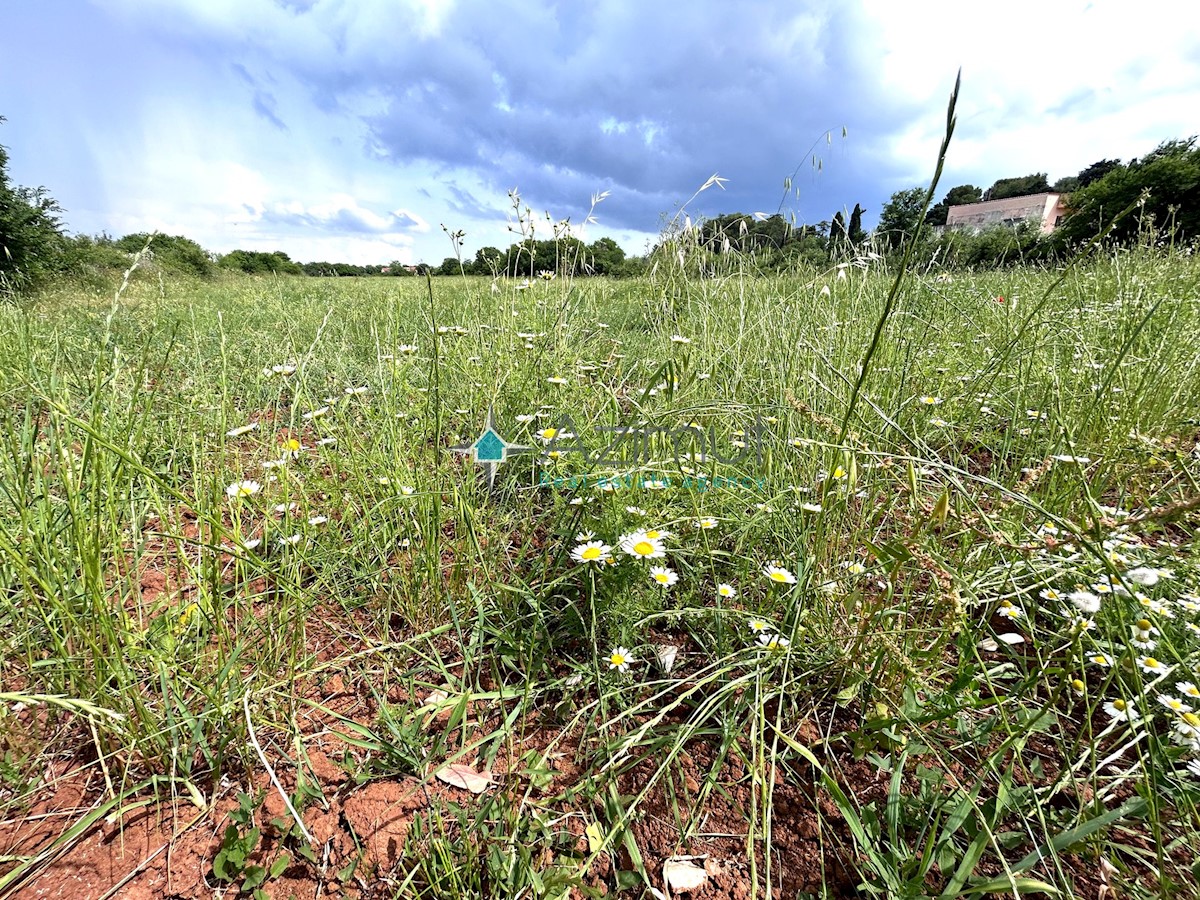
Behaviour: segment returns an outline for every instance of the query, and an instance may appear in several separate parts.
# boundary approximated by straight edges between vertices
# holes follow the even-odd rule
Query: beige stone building
[[[1030,219],[1039,223],[1042,234],[1049,234],[1061,223],[1067,212],[1060,193],[1041,193],[1030,195],[948,207],[946,227],[978,232],[986,228],[1001,225],[1014,225]]]

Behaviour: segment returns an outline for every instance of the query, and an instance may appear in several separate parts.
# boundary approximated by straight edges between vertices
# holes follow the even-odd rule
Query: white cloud
[[[863,37],[879,55],[882,86],[897,102],[918,104],[926,110],[892,144],[913,178],[929,177],[945,120],[935,114],[944,107],[956,68],[962,66],[963,84],[958,111],[958,126],[949,157],[948,184],[954,184],[954,171],[980,172],[985,187],[997,178],[1046,171],[1051,179],[1075,173],[1100,157],[1142,155],[1164,138],[1190,134],[1195,128],[1194,106],[1200,98],[1200,34],[1191,2],[1155,4],[1154,12],[1132,13],[1128,4],[1101,0],[1046,3],[1042,0],[1014,0],[1000,8],[939,0],[923,3],[918,15],[912,5],[876,0],[861,0],[870,28]]]
[[[368,252],[436,262],[452,251],[439,225],[467,231],[467,250],[512,242],[505,191],[515,185],[531,208],[580,223],[593,192],[611,190],[587,237],[615,236],[632,252],[714,170],[730,179],[725,192],[709,191],[688,208],[693,214],[776,208],[785,175],[800,167],[786,210],[813,222],[860,201],[874,216],[892,191],[925,181],[932,171],[954,71],[964,66],[959,122],[942,187],[1046,170],[1051,179],[1074,173],[1099,157],[1143,155],[1162,139],[1192,134],[1200,101],[1200,27],[1187,4],[1160,4],[1140,15],[1115,2],[1015,0],[1001,9],[946,2],[816,1],[800,12],[768,0],[751,0],[735,10],[716,0],[695,0],[684,17],[674,7],[629,0],[557,5],[544,0],[503,7],[486,0],[95,0],[67,22],[40,3],[13,7],[14,27],[0,34],[0,110],[12,119],[0,134],[22,183],[48,184],[76,230],[122,232],[154,227],[190,235],[212,249],[284,249],[296,258],[363,259]],[[60,70],[41,71],[38,46],[62,46]]]

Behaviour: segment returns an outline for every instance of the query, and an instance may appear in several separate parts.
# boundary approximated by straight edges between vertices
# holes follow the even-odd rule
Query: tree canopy
[[[17,292],[33,284],[56,269],[60,263],[63,239],[59,214],[63,211],[43,187],[31,188],[12,185],[8,171],[9,156],[6,148],[0,144],[0,295]]]
[[[895,192],[882,209],[876,233],[878,238],[887,249],[894,249],[903,245],[904,240],[915,232],[919,225],[927,191],[919,186]]]
[[[214,263],[210,254],[195,241],[183,236],[173,236],[141,232],[126,235],[112,243],[116,248],[128,254],[134,254],[140,251],[149,243],[154,260],[167,268],[179,272],[204,277],[210,276],[214,270]]]
[[[1159,229],[1170,229],[1177,238],[1191,238],[1200,235],[1200,152],[1194,136],[1186,139],[1165,141],[1141,160],[1133,160],[1127,165],[1107,166],[1106,173],[1071,195],[1072,212],[1058,231],[1059,239],[1071,242],[1086,240],[1101,232],[1114,217],[1144,194],[1146,199],[1140,210],[1119,222],[1112,233],[1115,239],[1125,242],[1135,238],[1140,228],[1151,223]]]
[[[950,206],[963,205],[982,201],[982,192],[980,188],[970,184],[964,184],[951,188],[942,200],[931,207],[926,220],[930,225],[941,226],[946,224]]]
[[[983,195],[983,200],[999,200],[1051,191],[1046,173],[1035,173],[1026,176],[998,179]]]
[[[304,274],[302,267],[282,251],[267,252],[242,250],[238,249],[226,254],[219,259],[218,265],[223,268],[240,271],[250,274]]]

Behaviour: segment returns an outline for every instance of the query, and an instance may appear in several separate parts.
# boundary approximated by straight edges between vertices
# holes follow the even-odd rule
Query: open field
[[[686,264],[637,281],[446,279],[244,279],[184,283],[137,274],[123,293],[63,289],[0,311],[0,897],[209,896],[493,897],[650,896],[699,880],[689,897],[946,896],[1055,892],[1063,896],[1196,896],[1200,815],[1200,573],[1192,550],[1200,509],[1200,268],[1191,255],[1142,249],[1099,257],[1071,269],[909,274],[884,320],[893,274],[880,263],[779,278],[731,268],[702,279]],[[491,412],[503,440],[532,448],[497,466],[492,489],[462,447],[479,437]]]

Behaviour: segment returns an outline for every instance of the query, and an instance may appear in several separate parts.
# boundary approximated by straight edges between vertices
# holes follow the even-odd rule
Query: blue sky
[[[691,215],[784,210],[811,224],[861,202],[869,225],[893,191],[922,183],[932,171],[955,71],[964,69],[959,122],[942,188],[1046,170],[1052,182],[1101,158],[1144,155],[1161,140],[1200,132],[1200,22],[1189,2],[1046,0],[998,4],[880,0],[783,2],[399,0],[8,0],[0,34],[0,142],[9,148],[15,182],[49,187],[73,232],[118,234],[153,229],[188,235],[213,251],[282,249],[298,260],[439,262],[453,250],[442,228],[465,231],[464,252],[514,241],[511,189],[532,212],[536,236],[551,237],[551,222],[567,220],[585,240],[611,235],[631,253],[641,253],[663,224],[714,173],[726,179],[688,204]],[[794,190],[785,196],[783,180],[795,171]],[[592,197],[608,191],[587,222]]]

